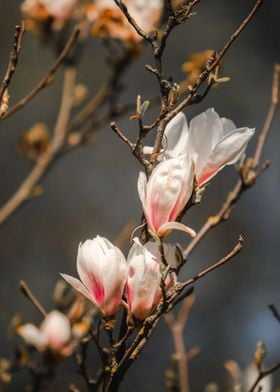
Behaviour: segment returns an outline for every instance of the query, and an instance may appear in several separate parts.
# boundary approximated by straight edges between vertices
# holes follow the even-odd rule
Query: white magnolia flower
[[[230,120],[225,118],[220,118],[218,114],[212,109],[208,109],[191,120],[189,127],[185,115],[181,112],[172,119],[167,126],[165,132],[167,143],[166,150],[163,154],[163,158],[167,159],[177,157],[183,154],[187,154],[194,163],[194,168],[197,182],[199,186],[203,185],[217,174],[224,166],[236,163],[241,158],[244,153],[248,143],[254,134],[254,129],[245,127],[241,128],[236,128],[235,124]],[[148,154],[152,152],[152,147],[145,147],[144,152]]]
[[[49,348],[53,350],[58,352],[65,353],[70,350],[65,350],[71,338],[71,327],[69,319],[65,315],[58,311],[54,310],[47,315],[39,328],[32,324],[27,324],[23,325],[18,328],[18,332],[23,338],[27,343],[35,347],[40,351]]]
[[[120,250],[105,238],[98,236],[95,238],[87,241],[79,245],[77,260],[77,270],[81,281],[68,275],[61,274],[64,279],[78,291],[80,292],[97,306],[100,310],[103,316],[111,316],[117,313],[122,297],[123,292],[127,277],[127,264],[124,256]]]
[[[191,229],[181,223],[175,221],[185,207],[193,191],[193,169],[191,160],[185,154],[176,158],[169,159],[159,163],[153,171],[148,181],[144,173],[140,172],[138,180],[138,192],[150,232],[158,237],[165,237],[171,230],[175,229],[184,231],[188,233],[192,236],[195,236],[195,232]]]

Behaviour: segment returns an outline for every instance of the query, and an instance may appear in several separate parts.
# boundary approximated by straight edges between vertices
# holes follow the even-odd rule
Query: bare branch
[[[243,246],[244,241],[242,236],[240,236],[237,244],[233,249],[233,250],[220,260],[214,264],[202,271],[192,278],[181,284],[181,287],[184,288],[192,284],[214,270],[222,266],[228,262],[236,256],[241,250]]]
[[[131,15],[128,10],[126,5],[124,4],[122,0],[114,0],[115,4],[119,7],[127,19],[128,21],[134,28],[139,35],[140,36],[145,39],[149,41],[150,41],[149,34],[145,33],[135,20]]]
[[[23,107],[35,97],[39,92],[52,83],[54,79],[54,75],[66,58],[75,44],[77,40],[81,30],[77,27],[73,32],[70,37],[62,51],[52,66],[47,73],[33,89],[24,97],[7,111],[7,113],[1,119],[5,119],[9,117],[17,111]]]
[[[22,183],[16,192],[4,206],[0,210],[0,225],[16,210],[25,202],[26,202],[32,193],[34,187],[46,173],[46,171],[53,162],[57,154],[64,143],[68,124],[72,106],[73,93],[76,77],[76,70],[72,67],[65,69],[64,86],[60,110],[54,130],[53,137],[49,147],[46,152],[39,157],[36,164],[30,173]]]
[[[30,288],[28,287],[27,283],[23,280],[22,279],[19,283],[19,286],[21,291],[24,295],[35,307],[41,314],[44,318],[45,317],[47,316],[47,312],[44,308],[40,303],[39,301],[32,292]]]
[[[18,61],[19,56],[22,46],[22,44],[23,36],[26,30],[26,27],[25,22],[21,22],[20,24],[15,27],[16,32],[15,30],[13,49],[10,55],[10,57],[7,69],[4,78],[0,87],[0,103],[1,101],[3,96],[10,83],[15,72]]]

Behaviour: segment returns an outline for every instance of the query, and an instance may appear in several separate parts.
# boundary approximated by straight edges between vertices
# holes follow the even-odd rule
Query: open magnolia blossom
[[[160,162],[153,171],[148,181],[144,173],[140,172],[138,180],[138,191],[139,195],[150,232],[155,237],[163,237],[169,234],[170,231],[174,229],[184,231],[194,237],[196,233],[192,229],[175,221],[186,205],[193,191],[193,165],[191,160],[185,155]]]
[[[128,276],[126,288],[127,298],[129,308],[132,315],[139,320],[143,320],[148,316],[152,309],[157,304],[160,299],[158,293],[160,282],[160,259],[155,251],[156,251],[156,246],[150,247],[150,243],[143,245],[140,242],[138,238],[134,238],[134,243],[129,252],[128,257]]]
[[[111,316],[116,314],[120,305],[124,288],[127,278],[127,264],[124,256],[120,250],[105,238],[98,236],[93,239],[85,241],[84,243],[79,245],[77,260],[77,270],[81,281],[68,275],[61,274],[64,279],[78,291],[81,293],[98,307],[104,317]]]
[[[142,39],[128,21],[114,1],[115,0],[94,0],[92,4],[87,7],[87,14],[90,21],[94,23],[93,28],[93,33],[96,35],[103,35],[112,37],[120,40],[136,42],[140,41]],[[135,19],[138,24],[145,32],[149,32],[155,29],[159,22],[163,8],[163,0],[124,0],[124,2],[127,6],[130,14]]]
[[[69,319],[65,315],[58,311],[54,310],[48,314],[44,320],[39,328],[32,324],[26,324],[18,327],[17,331],[22,338],[29,344],[37,348],[37,350],[42,351],[48,348],[59,353],[59,354],[63,356],[67,356],[71,354],[73,350],[73,346],[70,341],[71,339],[71,327]]]
[[[214,109],[208,109],[191,120],[189,127],[185,115],[182,113],[177,114],[169,123],[166,128],[165,132],[167,143],[166,149],[163,154],[163,158],[173,158],[185,153],[191,158],[194,163],[194,167],[197,184],[201,186],[207,182],[217,174],[224,166],[236,163],[243,155],[249,141],[254,134],[254,129],[245,127],[241,128],[236,128],[235,124],[230,120],[225,118],[220,118]],[[151,153],[152,147],[145,147],[144,152]]]

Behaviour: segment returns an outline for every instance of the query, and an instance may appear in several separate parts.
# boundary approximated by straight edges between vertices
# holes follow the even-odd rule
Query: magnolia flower
[[[165,134],[167,139],[167,148],[163,155],[167,158],[177,157],[182,154],[186,154],[193,160],[196,179],[199,186],[203,185],[216,175],[224,166],[236,163],[243,155],[249,141],[254,134],[254,129],[245,127],[241,128],[236,128],[235,124],[230,120],[225,118],[220,118],[213,108],[208,110],[193,118],[188,126],[185,115],[182,113],[177,114],[169,123],[166,128]],[[144,153],[151,153],[151,147],[145,147]]]
[[[127,264],[125,258],[120,250],[105,238],[98,236],[95,238],[87,241],[79,245],[77,260],[77,270],[81,281],[68,275],[61,274],[64,279],[78,291],[80,292],[97,306],[105,317],[115,315],[118,311],[127,277]]]
[[[87,14],[90,21],[94,22],[93,31],[94,34],[99,35],[104,34],[120,40],[137,42],[142,39],[126,19],[119,7],[115,4],[114,0],[94,0],[91,7],[87,7]],[[155,29],[160,19],[163,8],[163,0],[127,0],[123,2],[127,5],[130,14],[144,31],[149,32]]]
[[[51,350],[58,352],[62,355],[68,355],[72,352],[72,348],[69,344],[71,337],[71,327],[69,319],[65,315],[58,311],[54,310],[48,314],[39,328],[32,324],[26,324],[18,327],[18,332],[23,338],[27,343],[35,347],[41,352],[47,348],[53,349]]]
[[[144,173],[140,172],[138,180],[138,191],[139,195],[150,232],[156,237],[164,237],[173,229],[181,230],[186,232],[195,237],[195,232],[181,223],[175,221],[185,207],[193,191],[193,173],[192,162],[185,154],[180,157],[166,160],[158,164],[152,173],[148,181]]]
[[[160,283],[160,260],[147,244],[143,245],[140,242],[138,238],[134,238],[134,243],[129,252],[128,257],[128,276],[126,289],[128,304],[130,310],[133,316],[140,320],[144,320],[149,314],[160,298],[158,296],[158,291]]]

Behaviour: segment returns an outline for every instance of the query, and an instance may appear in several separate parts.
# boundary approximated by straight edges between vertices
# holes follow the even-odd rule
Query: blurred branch
[[[123,228],[114,240],[114,245],[118,247],[118,248],[122,248],[126,241],[130,239],[131,234],[134,229],[136,225],[134,220],[130,220]]]
[[[185,348],[184,335],[184,330],[188,317],[190,311],[194,303],[194,296],[190,296],[185,298],[182,304],[176,319],[174,315],[171,311],[163,316],[169,329],[172,335],[173,340],[175,348],[175,357],[178,364],[179,374],[180,392],[188,392],[190,389],[189,385],[188,366],[188,360],[187,353]]]
[[[23,294],[35,307],[41,314],[44,317],[48,316],[47,315],[47,313],[43,306],[41,305],[39,301],[32,292],[25,281],[23,280],[22,279],[19,283],[19,285],[20,289]]]
[[[254,158],[248,159],[246,161],[242,166],[240,172],[243,177],[238,179],[234,187],[227,196],[221,208],[214,216],[210,216],[198,232],[197,235],[189,244],[185,249],[183,253],[185,258],[187,258],[209,231],[220,223],[229,218],[230,214],[236,203],[244,192],[246,190],[252,186],[258,178],[268,166],[268,162],[265,162],[258,171],[254,171],[259,164],[261,156],[267,136],[279,105],[279,85],[280,65],[276,64],[274,68],[272,90],[272,99],[264,125],[260,133],[258,142],[254,154]]]
[[[66,58],[75,44],[77,40],[80,33],[79,27],[75,28],[65,46],[60,54],[50,69],[47,73],[33,89],[24,97],[8,110],[6,114],[1,119],[5,119],[9,117],[17,111],[23,107],[36,96],[39,92],[52,83],[54,79],[54,75]]]
[[[32,196],[32,192],[39,181],[45,174],[50,165],[52,164],[57,154],[63,145],[65,138],[71,110],[76,77],[76,68],[70,67],[65,70],[63,91],[60,109],[50,145],[45,153],[40,156],[36,164],[30,173],[22,183],[16,192],[4,206],[0,210],[0,225],[17,209]]]
[[[15,72],[18,61],[19,56],[22,46],[22,44],[23,36],[26,30],[26,27],[25,22],[22,21],[20,24],[15,27],[14,41],[13,45],[13,49],[10,55],[10,57],[6,73],[0,87],[0,103],[1,101],[3,96],[10,83]]]

